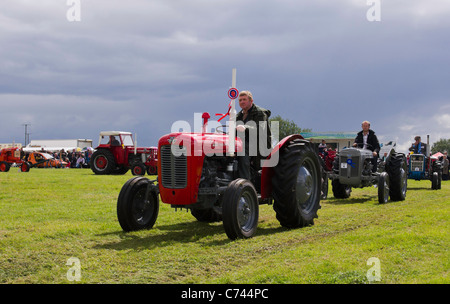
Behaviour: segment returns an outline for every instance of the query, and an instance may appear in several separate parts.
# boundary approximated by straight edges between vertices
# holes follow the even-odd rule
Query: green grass
[[[366,274],[372,265],[367,265],[367,260],[372,257],[380,259],[381,283],[449,283],[450,256],[449,249],[450,181],[442,183],[442,190],[431,190],[431,181],[408,181],[407,200],[380,205],[377,201],[377,192],[375,188],[354,189],[351,198],[346,200],[333,199],[330,186],[329,198],[321,202],[322,207],[314,226],[291,230],[280,227],[271,205],[261,205],[257,236],[246,240],[230,241],[225,234],[221,223],[209,224],[197,222],[193,216],[185,211],[176,212],[169,206],[161,203],[159,217],[153,230],[124,233],[117,222],[116,200],[122,186],[131,176],[130,172],[123,176],[97,176],[87,169],[33,169],[27,173],[18,172],[16,168],[11,168],[10,172],[0,174],[0,283],[71,283],[66,275],[71,266],[65,265],[70,257],[79,258],[81,265],[81,283],[333,283],[368,283]]]

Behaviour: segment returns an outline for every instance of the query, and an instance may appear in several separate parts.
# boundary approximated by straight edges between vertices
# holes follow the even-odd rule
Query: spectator
[[[321,144],[319,144],[318,149],[319,149],[319,153],[323,153],[325,152],[327,147],[326,142],[323,138]]]
[[[448,153],[449,152],[445,151],[443,153],[443,158],[442,162],[443,164],[443,168],[442,179],[445,180],[449,180],[449,164]]]
[[[85,160],[84,156],[80,153],[79,152],[76,163],[76,168],[83,168],[83,167],[85,164]]]

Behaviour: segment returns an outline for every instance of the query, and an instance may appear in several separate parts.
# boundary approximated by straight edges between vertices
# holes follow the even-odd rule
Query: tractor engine
[[[161,179],[159,185],[161,198],[163,202],[178,208],[203,209],[212,208],[217,205],[221,195],[225,190],[230,182],[236,178],[237,166],[237,162],[236,157],[227,155],[226,146],[227,136],[222,134],[204,133],[172,133],[161,138],[159,142],[159,149],[158,172]],[[242,142],[236,138],[236,145],[237,151],[241,151],[242,147]],[[176,153],[172,153],[174,149]]]
[[[348,185],[352,187],[365,187],[371,184],[372,167],[371,160],[373,156],[371,151],[362,149],[349,148],[342,151],[337,158],[339,167],[338,169],[339,181],[342,184]]]

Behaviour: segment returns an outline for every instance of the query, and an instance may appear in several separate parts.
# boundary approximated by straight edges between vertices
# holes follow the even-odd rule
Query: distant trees
[[[283,119],[280,115],[276,115],[278,116],[275,116],[269,120],[270,122],[274,121],[278,121],[279,127],[279,135],[278,139],[280,140],[285,137],[291,134],[298,134],[302,132],[310,132],[313,130],[311,129],[303,129],[298,126],[294,121],[286,119]],[[272,135],[274,131],[275,130],[272,130]]]
[[[432,145],[431,150],[432,154],[434,154],[438,152],[442,152],[445,151],[450,152],[450,139],[440,139],[440,140],[436,142]]]

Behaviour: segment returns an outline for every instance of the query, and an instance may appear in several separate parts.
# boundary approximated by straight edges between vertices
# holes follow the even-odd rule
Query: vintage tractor
[[[426,154],[410,154],[408,161],[408,178],[416,180],[431,180],[431,189],[436,190],[441,189],[443,165],[439,160],[432,157],[429,151],[426,152]],[[427,151],[429,148],[429,135],[427,135]]]
[[[322,179],[321,194],[321,198],[322,200],[327,199],[328,195],[329,185],[329,178],[328,174],[333,171],[333,162],[336,156],[336,151],[332,149],[330,150],[325,151],[327,152],[320,152],[318,153],[322,169]]]
[[[335,198],[343,199],[350,197],[352,187],[357,187],[361,188],[370,186],[377,185],[378,189],[378,199],[379,203],[386,203],[390,197],[392,201],[400,201],[405,199],[407,188],[407,164],[405,155],[402,153],[398,153],[391,149],[388,155],[383,168],[379,168],[378,172],[373,172],[372,167],[372,160],[373,156],[371,150],[356,147],[354,148],[348,148],[343,150],[334,156],[332,171],[328,171],[328,176],[332,181],[332,190]],[[328,163],[332,160],[328,158]]]
[[[25,161],[21,158],[21,152],[20,148],[16,147],[12,147],[14,148],[5,148],[1,150],[0,151],[0,172],[7,172],[9,171],[12,164],[20,165],[20,170],[23,172],[28,172],[30,169],[30,164]]]
[[[187,208],[198,221],[207,222],[222,221],[227,237],[232,239],[253,237],[257,229],[260,204],[272,204],[278,220],[283,227],[294,228],[313,225],[320,205],[321,171],[318,157],[314,145],[299,135],[291,135],[284,138],[275,146],[259,169],[258,164],[252,164],[250,180],[238,177],[238,157],[243,148],[243,142],[235,134],[233,127],[235,120],[234,99],[230,103],[228,134],[202,132],[196,133],[172,133],[161,137],[158,144],[158,179],[152,181],[144,177],[136,177],[129,180],[122,186],[117,203],[117,214],[120,225],[124,231],[129,231],[152,228],[157,218],[159,210],[159,195],[162,202],[170,205],[175,208]],[[204,113],[204,127],[210,114]]]
[[[90,162],[91,170],[96,174],[102,175],[113,174],[125,174],[130,168],[133,175],[145,175],[145,171],[148,175],[153,175],[157,173],[157,147],[137,147],[130,132],[114,131],[104,131],[100,133],[99,140],[99,144],[92,156]]]

